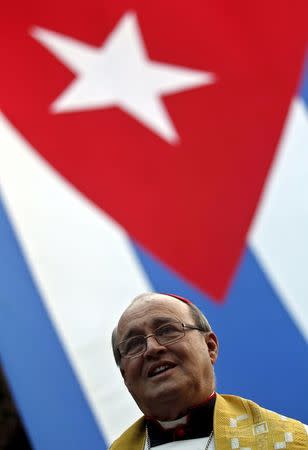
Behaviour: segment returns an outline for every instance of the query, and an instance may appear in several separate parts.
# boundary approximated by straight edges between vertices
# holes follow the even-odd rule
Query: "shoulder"
[[[217,402],[219,407],[233,412],[247,410],[252,414],[260,414],[260,411],[276,419],[278,418],[283,421],[287,421],[291,420],[301,424],[298,420],[285,416],[284,415],[266,408],[260,405],[249,399],[235,395],[217,394]],[[302,424],[302,425],[308,429],[308,425]]]
[[[133,424],[118,438],[113,442],[109,449],[110,450],[125,450],[123,449],[138,450],[143,449],[145,438],[145,421],[143,416]]]
[[[254,435],[271,432],[274,433],[278,431],[288,433],[295,433],[300,436],[308,443],[307,437],[308,433],[308,426],[296,420],[283,415],[260,406],[251,400],[232,395],[217,395],[217,400],[215,410],[216,418],[232,428],[239,428],[247,426],[252,426]]]

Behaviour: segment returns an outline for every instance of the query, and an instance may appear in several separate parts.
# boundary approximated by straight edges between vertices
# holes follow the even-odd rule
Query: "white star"
[[[56,113],[105,108],[113,106],[117,106],[170,143],[176,143],[179,139],[176,130],[160,96],[203,85],[213,83],[216,78],[213,74],[151,61],[148,57],[138,25],[136,15],[132,13],[126,13],[100,48],[93,47],[69,37],[37,27],[32,29],[31,35],[45,46],[75,73],[76,78],[51,105],[51,112]]]

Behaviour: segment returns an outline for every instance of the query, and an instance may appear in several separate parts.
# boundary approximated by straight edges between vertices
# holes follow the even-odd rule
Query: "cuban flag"
[[[308,232],[308,58],[308,5],[306,1],[288,2],[213,2],[205,0],[144,2],[124,0],[120,2],[65,0],[49,2],[12,0],[1,7],[0,128],[0,359],[34,449],[66,450],[105,449],[140,413],[124,386],[112,356],[110,335],[121,313],[135,295],[148,291],[173,292],[189,298],[204,311],[220,339],[220,357],[216,367],[217,391],[245,396],[273,410],[308,423]]]

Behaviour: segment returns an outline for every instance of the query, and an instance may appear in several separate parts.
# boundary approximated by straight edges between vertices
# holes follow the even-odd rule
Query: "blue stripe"
[[[0,352],[1,360],[18,407],[34,448],[48,450],[102,450],[106,448],[105,443],[64,352],[28,270],[2,204],[0,200],[0,230],[1,242],[0,265]]]
[[[299,94],[304,101],[307,108],[308,110],[308,50],[307,53],[305,62],[302,78],[300,85]]]
[[[190,299],[205,312],[220,340],[220,357],[216,366],[216,372],[218,391],[247,397],[268,408],[308,423],[308,348],[302,336],[281,303],[259,266],[252,252],[247,249],[223,304],[218,305],[157,261],[136,243],[135,250],[149,277],[155,290],[161,292],[177,293]]]

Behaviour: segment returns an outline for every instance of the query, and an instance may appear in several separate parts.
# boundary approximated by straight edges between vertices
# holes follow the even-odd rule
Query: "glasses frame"
[[[132,359],[140,356],[146,352],[148,339],[153,336],[158,344],[163,346],[167,346],[176,342],[180,340],[185,337],[185,330],[197,330],[201,332],[206,332],[206,330],[196,326],[188,324],[178,321],[174,322],[168,322],[156,328],[153,333],[146,335],[138,335],[127,338],[120,342],[117,346],[117,350],[121,358],[128,359]],[[178,324],[182,325],[183,329],[183,335],[174,339],[173,339],[162,345],[159,341],[159,336],[157,336],[157,331],[162,328],[172,324]],[[145,349],[132,356],[128,356],[122,355],[120,351],[119,346],[125,342],[136,337],[143,337],[145,344]]]

